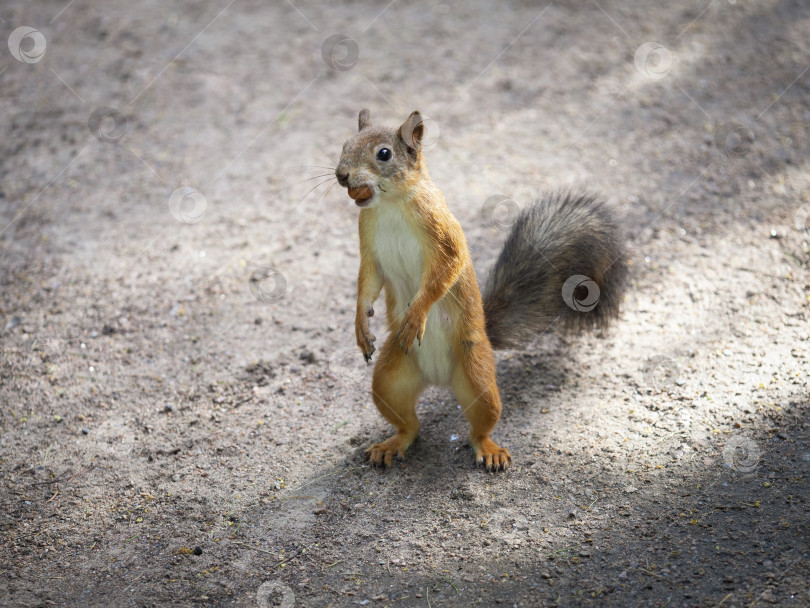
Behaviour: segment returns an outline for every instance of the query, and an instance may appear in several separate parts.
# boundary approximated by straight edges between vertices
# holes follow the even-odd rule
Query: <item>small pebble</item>
[[[199,546],[195,546],[193,550],[194,555],[198,555],[196,556],[202,555],[203,551],[201,547]]]
[[[85,427],[81,429],[82,434],[87,435],[88,435],[90,431],[89,428]]]
[[[164,406],[164,411],[169,412],[173,412],[175,411],[175,407],[174,404],[170,403],[166,403]]]

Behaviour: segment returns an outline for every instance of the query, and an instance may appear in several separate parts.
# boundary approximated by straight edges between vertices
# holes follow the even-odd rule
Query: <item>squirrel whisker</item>
[[[334,175],[330,173],[331,174],[323,174],[305,178],[295,183],[284,188],[276,193],[276,196],[288,191],[299,185],[312,180],[322,178],[333,178],[334,180]],[[325,180],[323,183],[330,180]]]
[[[330,179],[326,179],[312,187],[296,202],[296,206],[300,203],[311,193],[316,189],[321,186],[331,181],[334,181],[334,183],[337,183],[333,175]]]
[[[284,167],[287,169],[324,169],[334,173],[336,166],[309,165],[300,165],[298,166],[294,166]]]

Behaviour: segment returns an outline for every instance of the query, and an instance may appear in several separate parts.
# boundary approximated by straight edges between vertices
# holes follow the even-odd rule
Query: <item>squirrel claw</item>
[[[369,362],[376,349],[373,343],[376,341],[376,336],[370,332],[367,322],[361,321],[356,322],[356,337],[357,345],[363,354],[365,361]]]
[[[365,450],[364,457],[369,460],[371,465],[385,469],[392,468],[394,458],[400,461],[405,461],[404,451],[413,439],[406,439],[399,435],[396,435],[383,442],[374,444]]]
[[[489,439],[485,439],[476,449],[476,461],[478,465],[482,465],[487,472],[505,471],[510,467],[512,460],[510,453],[506,448],[502,448]]]
[[[426,319],[422,318],[417,318],[409,313],[404,318],[396,335],[396,339],[399,343],[400,349],[404,350],[406,354],[411,350],[414,342],[418,342],[418,345],[421,346],[421,340],[423,336]]]

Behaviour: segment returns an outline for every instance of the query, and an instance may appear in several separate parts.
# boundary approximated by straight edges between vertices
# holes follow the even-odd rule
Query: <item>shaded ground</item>
[[[278,3],[76,2],[4,3],[0,29],[12,48],[0,50],[3,136],[0,141],[0,604],[9,605],[463,606],[476,605],[803,606],[810,602],[808,358],[810,187],[810,6],[801,1],[678,1],[659,7],[628,1],[437,5]],[[428,165],[466,231],[479,274],[494,260],[510,218],[508,204],[487,215],[491,196],[510,196],[520,207],[545,190],[565,186],[600,190],[623,211],[631,238],[634,279],[622,319],[605,339],[547,337],[528,352],[500,354],[498,376],[506,411],[495,435],[515,456],[514,470],[493,476],[474,469],[462,414],[449,392],[431,389],[421,400],[422,434],[403,467],[382,474],[363,465],[362,449],[388,432],[367,397],[370,378],[353,338],[357,211],[343,191],[307,178],[329,172],[364,105],[379,122],[399,123],[415,108],[432,118]]]

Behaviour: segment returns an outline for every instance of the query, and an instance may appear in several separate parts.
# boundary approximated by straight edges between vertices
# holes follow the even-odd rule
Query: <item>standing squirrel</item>
[[[335,175],[359,208],[360,261],[355,329],[357,344],[368,363],[376,349],[368,319],[374,315],[373,305],[384,286],[389,334],[373,370],[372,397],[381,415],[397,429],[395,435],[365,451],[372,464],[390,467],[394,456],[401,459],[418,434],[419,424],[415,409],[419,394],[429,385],[451,386],[470,424],[470,439],[477,462],[488,470],[507,469],[512,461],[511,454],[490,438],[501,412],[493,348],[517,347],[551,327],[602,327],[618,313],[627,271],[622,235],[610,209],[594,197],[560,194],[535,204],[520,213],[486,284],[482,300],[464,233],[427,171],[421,148],[425,123],[416,111],[397,129],[373,127],[368,109],[359,113],[359,133],[345,142]]]

